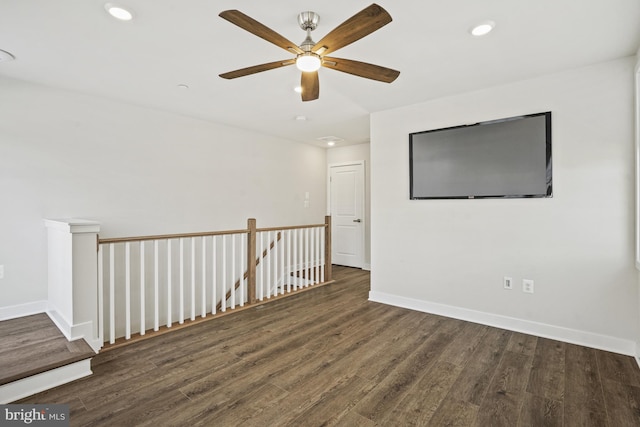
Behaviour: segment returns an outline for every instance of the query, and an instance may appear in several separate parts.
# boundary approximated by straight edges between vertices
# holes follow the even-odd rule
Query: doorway
[[[360,268],[364,267],[364,237],[365,221],[364,212],[365,200],[364,160],[351,162],[329,165],[329,198],[329,207],[328,211],[332,218],[332,263],[339,265]]]

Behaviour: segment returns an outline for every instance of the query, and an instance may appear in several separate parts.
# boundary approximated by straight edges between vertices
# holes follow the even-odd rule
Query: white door
[[[330,165],[330,184],[329,188],[330,194],[330,214],[332,218],[332,263],[347,266],[360,268],[364,267],[364,162],[355,162],[351,164]]]

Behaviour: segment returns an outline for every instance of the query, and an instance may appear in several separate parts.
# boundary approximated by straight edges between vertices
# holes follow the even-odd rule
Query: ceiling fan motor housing
[[[298,16],[298,22],[301,28],[306,31],[309,30],[315,30],[319,21],[320,16],[316,13],[311,11],[301,12]]]

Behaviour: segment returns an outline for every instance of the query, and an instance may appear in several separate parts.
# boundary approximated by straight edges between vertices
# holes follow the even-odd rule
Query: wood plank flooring
[[[92,357],[96,354],[84,340],[69,342],[46,314],[43,313],[0,322],[0,386],[11,382]]]
[[[630,357],[366,301],[370,285],[368,272],[335,266],[336,283],[252,309],[99,354],[93,360],[94,375],[22,400],[26,403],[68,403],[71,409],[71,425],[78,426],[478,426],[607,426],[611,427],[640,426],[640,369]]]

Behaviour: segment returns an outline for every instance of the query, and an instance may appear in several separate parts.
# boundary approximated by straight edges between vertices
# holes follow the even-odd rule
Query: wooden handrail
[[[256,233],[257,232],[282,231],[300,229],[311,228],[323,228],[327,227],[327,224],[311,224],[309,225],[288,226],[282,227],[276,227],[262,228],[256,229]]]
[[[214,236],[236,234],[247,234],[251,231],[248,229],[244,229],[240,230],[213,231],[209,232],[184,233],[178,234],[156,235],[139,236],[131,237],[97,239],[99,244],[119,243],[128,242],[133,242],[153,240],[159,240],[183,238]]]
[[[206,232],[183,233],[160,235],[151,235],[127,237],[109,238],[99,238],[97,243],[101,244],[118,243],[154,240],[161,240],[198,237],[237,234],[249,234],[251,229],[242,229],[240,230],[210,231]],[[255,232],[281,231],[298,229],[327,227],[327,224],[311,224],[309,225],[287,226],[280,227],[254,228]]]

